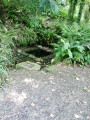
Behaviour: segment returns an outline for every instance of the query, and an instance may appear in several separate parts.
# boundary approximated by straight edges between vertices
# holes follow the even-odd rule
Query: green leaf
[[[8,78],[9,77],[7,71],[3,69],[0,68],[0,74],[2,75],[3,74]]]
[[[73,57],[71,50],[68,49],[68,53],[70,58],[74,58]]]
[[[64,48],[65,50],[69,48],[70,44],[68,43],[64,43]]]

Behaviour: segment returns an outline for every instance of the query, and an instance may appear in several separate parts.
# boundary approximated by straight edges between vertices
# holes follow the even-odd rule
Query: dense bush
[[[20,46],[26,46],[34,44],[36,44],[37,40],[37,36],[33,29],[26,27],[25,27],[21,30],[22,29],[18,30],[18,42]]]
[[[39,29],[41,30],[37,31],[38,39],[38,44],[44,45],[45,47],[45,45],[48,46],[51,44],[49,43],[53,43],[57,41],[55,34],[55,30],[47,29]]]
[[[56,36],[60,39],[59,40],[58,44],[53,44],[54,48],[55,57],[55,61],[53,62],[65,61],[65,60],[69,62],[70,63],[79,63],[84,65],[86,64],[90,64],[90,25],[88,24],[89,25],[84,24],[80,26],[76,23],[74,23],[70,26],[71,25],[65,25],[62,32],[62,36]]]
[[[13,34],[13,32],[12,31],[8,31],[4,26],[1,30],[0,28],[0,85],[4,83],[6,79],[7,80],[9,78],[7,65],[9,64],[12,58],[11,47],[15,46],[14,45],[12,41],[12,37],[14,37]]]

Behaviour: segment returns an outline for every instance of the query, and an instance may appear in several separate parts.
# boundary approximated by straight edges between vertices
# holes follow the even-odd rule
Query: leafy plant
[[[45,46],[46,45],[47,46],[51,44],[49,43],[53,43],[57,41],[55,34],[56,34],[55,31],[56,30],[52,30],[50,29],[45,28],[43,29],[39,29],[41,30],[37,31],[38,39],[38,43],[44,45]]]
[[[60,5],[60,10],[58,10],[58,11],[51,14],[50,16],[53,20],[53,18],[57,18],[61,20],[67,19],[68,13],[66,8],[61,6]]]
[[[53,13],[60,11],[59,10],[59,8],[56,2],[56,0],[41,0],[40,7],[41,9],[42,7],[43,11],[48,12],[46,11]]]
[[[0,85],[4,83],[6,79],[8,79],[9,78],[7,65],[9,64],[12,58],[11,47],[15,46],[14,45],[12,40],[13,34],[13,32],[12,31],[8,31],[5,27],[1,26],[3,27],[0,29]]]
[[[86,64],[90,64],[90,28],[88,23],[88,25],[84,25],[84,24],[80,26],[77,24],[75,23],[70,26],[71,25],[65,25],[62,32],[62,36],[63,37],[57,36],[59,38],[59,42],[57,44],[53,43],[55,44],[51,44],[54,46],[55,60],[54,62],[65,61],[63,60],[67,61],[66,60],[70,63],[77,63],[85,65]]]
[[[18,36],[18,43],[22,46],[26,46],[34,44],[37,42],[37,36],[35,32],[34,33],[33,29],[25,27],[24,29],[23,27],[22,32],[20,29],[19,33],[20,32]]]
[[[0,55],[0,85],[7,79],[9,79],[8,71],[6,65],[9,61],[8,60],[6,57]]]

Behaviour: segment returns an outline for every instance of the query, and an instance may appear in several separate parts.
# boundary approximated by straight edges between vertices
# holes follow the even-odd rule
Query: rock
[[[56,69],[56,65],[51,65],[53,66],[48,66],[44,68],[44,71],[47,72],[51,72],[55,70]]]
[[[16,69],[21,69],[22,68],[28,70],[40,70],[41,67],[39,66],[41,65],[28,61],[24,62],[22,62],[16,65]]]
[[[17,52],[20,53],[23,51],[20,49],[18,49]]]
[[[38,62],[38,61],[42,61],[42,59],[40,58],[35,57],[34,55],[30,54],[29,57],[35,61]]]

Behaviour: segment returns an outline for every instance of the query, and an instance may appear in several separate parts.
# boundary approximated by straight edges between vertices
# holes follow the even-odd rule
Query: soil
[[[76,66],[68,66],[64,64],[58,64],[55,70],[46,74],[44,71],[27,71],[23,69],[24,70],[13,70],[10,72],[10,76],[11,80],[9,85],[5,88],[1,89],[0,96],[0,120],[78,120],[76,119],[83,120],[90,120],[90,71],[89,67],[86,67],[80,68]]]

